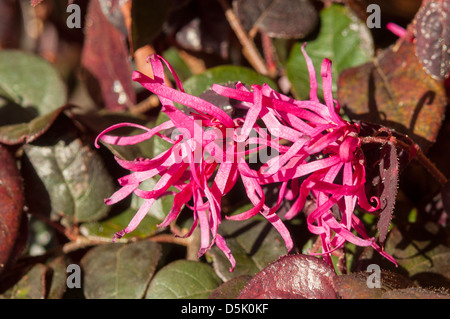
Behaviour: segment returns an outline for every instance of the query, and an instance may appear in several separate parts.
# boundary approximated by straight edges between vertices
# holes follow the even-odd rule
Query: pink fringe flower
[[[199,257],[215,244],[223,251],[230,261],[232,271],[235,266],[235,261],[223,237],[218,234],[218,228],[221,222],[221,200],[235,185],[242,170],[250,170],[244,158],[251,153],[257,152],[258,148],[251,150],[245,150],[245,141],[235,141],[236,131],[245,120],[238,118],[233,120],[226,112],[205,100],[185,93],[181,84],[171,66],[161,57],[154,55],[150,60],[154,76],[154,80],[139,72],[133,72],[133,79],[158,96],[162,104],[162,111],[168,115],[170,120],[151,129],[132,123],[123,123],[111,126],[98,135],[95,144],[99,147],[98,140],[115,145],[133,145],[156,136],[173,144],[170,148],[152,159],[137,159],[133,161],[128,161],[115,157],[118,164],[132,173],[119,179],[120,189],[104,202],[109,205],[116,203],[133,193],[146,200],[127,227],[114,235],[114,240],[135,230],[155,201],[168,193],[171,186],[175,188],[174,205],[162,223],[157,226],[163,227],[168,226],[176,220],[185,205],[192,209],[194,221],[191,229],[186,236],[189,236],[199,223],[201,233],[201,245]],[[252,179],[242,176],[249,197],[256,206],[248,212],[253,215],[261,212],[283,236],[288,252],[293,245],[289,232],[274,210],[270,210],[264,203],[265,199],[260,186]],[[111,135],[107,133],[122,127],[134,127],[142,129],[145,133],[125,137]],[[165,86],[162,60],[164,61],[176,80],[179,90]],[[143,181],[160,176],[153,190],[148,191],[138,188]],[[174,106],[174,101],[189,107],[193,110],[189,116]],[[163,131],[175,128],[180,134],[175,140],[165,136]],[[187,206],[192,199],[193,205]]]
[[[307,216],[308,229],[322,240],[322,256],[331,264],[330,254],[335,250],[342,247],[346,241],[362,246],[371,246],[395,264],[394,259],[383,251],[373,238],[369,238],[362,223],[353,213],[357,204],[369,212],[376,211],[379,207],[378,198],[371,198],[375,205],[371,206],[365,195],[365,160],[358,136],[360,126],[343,120],[339,115],[339,106],[332,96],[331,62],[325,58],[321,69],[325,105],[318,100],[316,74],[311,60],[302,46],[309,72],[311,89],[309,101],[297,101],[275,91],[267,85],[253,85],[249,90],[240,82],[233,88],[217,85],[212,85],[212,90],[221,95],[242,102],[237,107],[246,109],[246,117],[232,119],[226,112],[209,102],[186,93],[171,66],[161,57],[154,55],[150,60],[154,76],[154,80],[138,72],[133,72],[133,79],[158,96],[162,105],[162,110],[171,119],[153,128],[149,128],[131,123],[123,123],[112,126],[100,133],[96,141],[117,145],[132,145],[156,136],[170,142],[173,146],[152,159],[137,159],[131,162],[116,157],[117,162],[132,173],[119,179],[120,189],[104,202],[109,205],[114,204],[133,193],[146,200],[125,229],[114,235],[115,239],[133,231],[146,215],[155,200],[170,193],[175,194],[173,207],[165,219],[159,226],[164,227],[175,221],[185,205],[193,211],[194,221],[188,237],[199,224],[201,236],[200,256],[216,244],[230,260],[232,272],[236,263],[223,237],[217,233],[221,220],[221,199],[241,180],[254,207],[244,213],[225,217],[232,220],[246,220],[260,213],[280,232],[289,253],[293,246],[291,236],[277,213],[284,199],[293,200],[293,205],[283,218],[291,219],[303,209],[308,196],[316,201],[316,209]],[[279,154],[266,159],[258,170],[251,170],[244,157],[258,153],[264,149],[270,149]],[[268,207],[262,185],[280,183],[278,200],[273,207]],[[111,131],[124,126],[138,127],[146,132],[126,137],[110,135]],[[178,90],[165,85],[163,61],[175,78]],[[139,189],[142,182],[158,176],[159,180],[151,191]],[[192,110],[189,115],[175,107],[174,102],[188,106]],[[165,130],[176,129],[181,135],[170,138],[164,135]],[[172,186],[176,191],[168,191]],[[250,144],[258,147],[249,148]]]

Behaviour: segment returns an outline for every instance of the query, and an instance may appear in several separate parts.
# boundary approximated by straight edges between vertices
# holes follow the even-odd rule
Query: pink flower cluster
[[[174,192],[174,204],[164,221],[158,226],[165,227],[175,221],[185,205],[193,211],[193,225],[188,237],[196,227],[200,226],[201,240],[200,256],[216,244],[230,260],[232,271],[236,263],[224,239],[219,233],[219,226],[222,220],[221,199],[239,182],[243,183],[247,196],[254,206],[241,214],[224,217],[233,220],[245,220],[261,213],[278,231],[284,240],[288,252],[293,248],[293,241],[282,219],[292,218],[301,212],[307,200],[315,201],[315,209],[306,216],[309,231],[321,237],[323,258],[331,264],[330,254],[344,245],[347,241],[359,246],[371,246],[391,261],[396,263],[366,232],[364,226],[354,213],[357,204],[371,213],[379,209],[378,198],[371,198],[372,206],[365,195],[365,157],[360,147],[359,126],[344,120],[339,116],[339,106],[332,96],[331,60],[324,59],[321,71],[325,104],[321,103],[317,95],[318,84],[314,67],[303,46],[302,50],[308,66],[311,88],[309,100],[299,101],[278,93],[267,85],[253,85],[249,89],[239,82],[232,88],[214,84],[211,89],[218,94],[239,101],[236,107],[246,110],[243,118],[231,118],[225,111],[205,100],[185,93],[173,69],[163,58],[155,55],[150,58],[154,79],[150,78],[139,72],[134,72],[133,79],[158,96],[162,105],[162,111],[171,119],[153,128],[149,128],[131,123],[123,123],[112,126],[100,133],[96,141],[117,145],[132,145],[156,136],[171,143],[172,147],[151,159],[137,159],[131,162],[116,157],[117,162],[132,173],[119,179],[120,189],[104,202],[109,205],[116,203],[133,193],[145,200],[127,228],[115,234],[116,239],[136,229],[156,199]],[[256,154],[264,149],[271,149],[276,155],[269,158],[256,170],[251,168],[248,162],[248,156]],[[279,184],[278,199],[274,206],[268,207],[262,185]],[[132,136],[115,136],[108,133],[124,125],[142,129],[144,133]],[[164,62],[175,79],[178,89],[165,86]],[[157,177],[158,181],[151,191],[138,188],[143,181]],[[282,217],[276,213],[285,199],[293,202],[289,211]],[[179,103],[191,109],[188,115],[173,104]],[[167,138],[165,131],[176,128],[178,134]]]

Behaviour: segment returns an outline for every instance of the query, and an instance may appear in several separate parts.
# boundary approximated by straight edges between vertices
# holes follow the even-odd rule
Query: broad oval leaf
[[[167,265],[158,271],[150,283],[149,288],[146,294],[146,299],[206,299],[222,282],[209,265],[199,262],[184,260],[178,260]]]
[[[321,26],[317,37],[312,40],[307,42],[306,50],[313,62],[315,68],[318,81],[318,96],[322,97],[322,90],[320,72],[320,67],[324,58],[329,58],[332,62],[333,92],[337,92],[337,81],[339,73],[343,70],[350,67],[362,64],[368,61],[372,58],[374,53],[373,42],[370,32],[365,24],[361,21],[346,7],[336,4],[332,4],[331,6],[321,11],[320,16]],[[286,67],[286,71],[288,78],[292,85],[292,89],[295,96],[299,99],[309,99],[310,83],[309,75],[305,60],[301,51],[302,43],[296,43],[292,49]]]
[[[46,114],[54,111],[66,103],[67,99],[67,89],[57,70],[48,62],[40,57],[19,51],[13,50],[4,50],[0,52],[0,125],[15,124],[29,121],[37,116]]]
[[[337,297],[334,287],[337,275],[332,267],[321,259],[313,256],[303,255],[299,255],[282,256],[280,259],[266,267],[262,271],[255,275],[240,293],[239,299],[336,299]]]
[[[84,275],[83,285],[86,298],[91,299],[139,299],[143,297],[148,284],[154,273],[159,260],[162,254],[161,245],[150,241],[141,241],[128,244],[117,243],[98,246],[93,248],[80,260]]]
[[[25,182],[25,190],[27,203],[32,211],[42,214],[49,214],[53,220],[59,220],[66,225],[70,225],[74,223],[98,220],[106,216],[109,211],[110,207],[104,204],[104,199],[110,196],[114,190],[114,184],[100,156],[88,145],[84,144],[82,140],[76,137],[75,132],[67,129],[68,123],[62,119],[46,133],[34,142],[24,146],[25,155],[22,169]]]
[[[344,70],[339,77],[338,101],[351,119],[362,120],[386,126],[409,136],[426,152],[436,139],[444,117],[446,106],[446,96],[442,82],[434,80],[423,69],[414,53],[414,45],[408,41],[401,41],[395,45],[381,51],[373,61],[360,66]]]

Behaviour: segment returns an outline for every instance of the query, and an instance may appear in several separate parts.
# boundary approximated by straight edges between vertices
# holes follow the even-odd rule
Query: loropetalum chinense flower
[[[132,145],[153,137],[164,139],[171,144],[170,148],[151,159],[124,160],[116,157],[116,162],[131,173],[119,179],[120,189],[104,202],[109,205],[114,204],[133,193],[142,198],[144,202],[126,228],[115,235],[115,239],[133,231],[146,215],[155,200],[168,194],[174,194],[174,204],[164,221],[158,226],[165,227],[171,225],[176,220],[185,205],[193,212],[193,225],[187,236],[199,225],[201,237],[200,257],[216,243],[230,261],[232,270],[235,266],[235,261],[224,239],[219,233],[219,226],[222,219],[221,200],[238,182],[242,182],[254,207],[243,213],[225,217],[232,220],[245,220],[261,213],[278,231],[284,240],[288,252],[292,249],[293,243],[290,235],[282,220],[292,218],[302,211],[307,200],[315,202],[315,209],[306,216],[309,231],[321,237],[323,258],[331,264],[330,256],[333,251],[342,247],[347,241],[359,246],[371,246],[388,259],[396,263],[367,233],[364,226],[354,213],[357,204],[368,212],[375,212],[380,206],[378,199],[373,196],[370,203],[365,194],[365,158],[361,148],[358,124],[345,121],[339,115],[339,105],[332,96],[331,60],[324,59],[321,72],[325,104],[321,103],[317,95],[318,84],[313,64],[303,45],[302,50],[308,66],[311,87],[309,100],[299,101],[278,93],[267,85],[252,85],[250,89],[238,82],[234,88],[214,84],[211,89],[218,94],[238,101],[236,107],[244,110],[245,116],[233,118],[220,108],[201,98],[185,93],[182,85],[171,66],[163,58],[156,55],[151,56],[150,61],[153,72],[153,79],[137,71],[133,72],[133,79],[158,96],[162,105],[161,111],[168,115],[169,120],[153,128],[127,123],[113,125],[99,134],[96,141],[117,145]],[[267,206],[263,185],[275,185],[279,188],[277,202],[272,207]],[[250,155],[257,156],[265,149],[269,149],[277,155],[261,159],[262,165],[257,169],[251,169],[248,163]],[[144,133],[131,136],[113,136],[110,132],[125,125],[142,129]],[[175,79],[178,89],[168,87],[165,83],[163,61]],[[160,177],[152,191],[139,188],[143,181],[156,177]],[[285,199],[293,201],[291,207],[283,216],[278,216],[278,210]],[[191,111],[187,114],[175,106],[174,102],[186,105]],[[165,132],[173,128],[178,133],[168,138]]]

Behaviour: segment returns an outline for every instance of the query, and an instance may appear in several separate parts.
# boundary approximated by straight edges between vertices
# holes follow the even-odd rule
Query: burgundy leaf
[[[274,298],[287,299],[336,299],[336,294],[334,286],[337,275],[332,267],[322,260],[316,257],[298,254],[300,255],[291,255],[282,257],[277,261],[269,265],[260,272],[256,274],[241,292],[238,298],[243,299],[270,299]]]
[[[379,239],[382,244],[385,241],[389,228],[393,213],[396,197],[398,185],[398,180],[399,166],[396,147],[389,143],[382,146],[381,151],[382,156],[379,164],[380,176],[383,190],[380,197],[381,206],[381,210],[377,226],[379,233]]]
[[[19,234],[20,224],[21,224],[24,201],[23,192],[20,175],[13,157],[5,147],[0,144],[0,274],[8,264],[14,253],[15,249],[16,240]]]
[[[123,110],[128,108],[135,104],[136,99],[131,80],[131,68],[128,56],[128,50],[126,44],[126,36],[119,31],[110,23],[101,10],[98,0],[90,1],[86,19],[85,42],[82,54],[82,66],[98,81],[101,91],[102,98],[105,108],[113,110]],[[88,89],[93,88],[89,84]]]
[[[415,30],[416,44],[415,46],[416,54],[427,72],[434,77],[441,80],[448,76],[450,69],[450,65],[448,61],[450,60],[450,2],[447,0],[435,0],[433,1],[424,2],[416,17]]]

